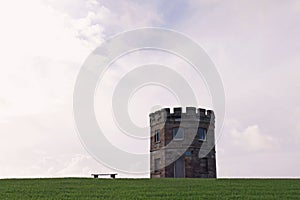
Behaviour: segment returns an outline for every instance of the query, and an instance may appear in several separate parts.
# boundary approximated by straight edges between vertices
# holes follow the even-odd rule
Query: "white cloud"
[[[258,126],[257,125],[248,126],[248,127],[242,131],[239,131],[235,129],[230,132],[231,137],[232,135],[233,143],[235,144],[242,147],[249,151],[258,151],[268,149],[273,147],[273,138],[270,136],[262,134]]]
[[[87,162],[89,166],[96,166],[96,161],[86,155],[76,135],[72,121],[72,92],[77,72],[87,55],[106,38],[119,32],[143,26],[162,25],[166,28],[173,28],[189,35],[203,46],[215,62],[224,82],[227,101],[227,117],[236,119],[227,124],[218,145],[222,151],[217,154],[223,169],[233,176],[243,170],[250,172],[249,163],[256,160],[257,152],[265,151],[269,154],[262,154],[257,162],[261,170],[257,174],[277,175],[276,170],[270,170],[270,165],[264,164],[265,160],[277,166],[277,170],[285,171],[285,176],[298,175],[296,171],[282,163],[289,163],[289,166],[294,166],[295,158],[299,152],[299,113],[299,83],[298,79],[299,69],[299,40],[300,30],[298,25],[300,17],[298,1],[261,3],[246,1],[233,5],[231,1],[225,3],[221,1],[187,1],[191,3],[186,10],[180,7],[181,12],[176,15],[169,14],[168,19],[164,18],[171,8],[165,4],[161,7],[159,1],[151,1],[141,4],[136,1],[58,0],[29,0],[27,1],[4,1],[0,3],[1,44],[0,49],[0,137],[0,176],[15,176],[16,171],[27,176],[40,175],[54,176],[87,173],[86,166],[82,163]],[[231,157],[236,150],[237,145],[241,150],[240,157]],[[288,137],[281,141],[283,133]],[[279,152],[283,153],[280,158],[276,157]],[[172,8],[183,5],[173,4]],[[296,156],[285,157],[289,153]],[[113,76],[110,81],[115,81]]]
[[[1,55],[0,66],[0,130],[1,142],[0,149],[0,177],[48,176],[89,175],[89,165],[94,172],[102,167],[92,157],[78,156],[87,154],[81,145],[75,131],[72,114],[72,94],[77,72],[84,60],[92,50],[104,40],[105,31],[114,30],[120,31],[129,27],[134,27],[138,21],[140,25],[149,25],[153,19],[150,14],[142,18],[136,17],[143,13],[142,6],[136,5],[132,7],[133,13],[121,7],[120,10],[111,12],[109,8],[95,1],[77,1],[77,8],[65,6],[70,5],[70,1],[65,1],[61,4],[56,1],[49,1],[46,5],[43,1],[35,0],[31,0],[24,2],[18,2],[18,6],[13,2],[0,2],[0,22],[1,26],[0,51]],[[77,10],[84,10],[78,15],[71,15],[73,9]],[[145,13],[151,13],[148,9]]]

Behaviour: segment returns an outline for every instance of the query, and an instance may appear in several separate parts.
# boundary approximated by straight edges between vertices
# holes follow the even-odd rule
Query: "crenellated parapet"
[[[215,116],[213,111],[211,110],[207,110],[202,108],[190,107],[186,107],[186,111],[184,113],[181,107],[176,107],[173,109],[173,113],[170,112],[170,108],[164,108],[155,112],[150,114],[150,123],[153,124],[162,123],[166,121],[167,120],[185,120],[185,119],[198,121],[209,122],[214,122]]]

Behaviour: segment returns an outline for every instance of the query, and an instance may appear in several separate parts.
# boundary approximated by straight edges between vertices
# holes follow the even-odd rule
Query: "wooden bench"
[[[101,173],[99,174],[91,174],[94,178],[98,178],[100,176],[105,176],[109,175],[112,179],[115,179],[117,174],[118,173]]]

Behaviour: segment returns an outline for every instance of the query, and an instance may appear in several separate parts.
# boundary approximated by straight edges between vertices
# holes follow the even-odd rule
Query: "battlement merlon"
[[[182,108],[180,107],[175,107],[173,113],[170,112],[170,108],[164,108],[162,109],[149,114],[150,118],[150,123],[155,122],[164,121],[168,118],[176,118],[178,117],[183,118],[187,116],[190,117],[194,117],[200,119],[205,119],[210,120],[210,119],[214,120],[215,116],[213,110],[207,110],[202,108],[190,107],[186,107],[186,112],[182,112]]]

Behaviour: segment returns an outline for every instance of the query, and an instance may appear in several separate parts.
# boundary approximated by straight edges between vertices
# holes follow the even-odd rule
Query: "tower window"
[[[154,139],[155,143],[161,142],[160,141],[160,132],[161,131],[157,130],[156,129]]]
[[[205,141],[206,139],[207,130],[204,128],[199,128],[198,131],[198,139],[201,141]]]
[[[176,127],[178,128],[173,128],[173,139],[176,140],[183,140],[184,138],[184,129],[180,127]]]
[[[156,159],[154,161],[154,172],[158,172],[159,171],[160,163],[160,158]]]
[[[202,168],[203,172],[208,172],[208,159],[206,158],[202,158],[200,161],[200,167]]]

